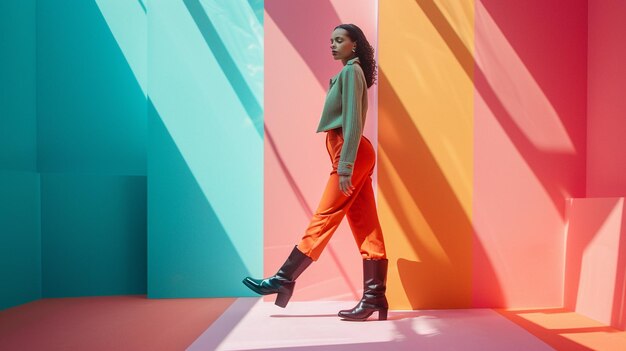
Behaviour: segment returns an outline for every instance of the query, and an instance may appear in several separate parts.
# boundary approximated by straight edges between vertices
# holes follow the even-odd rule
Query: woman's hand
[[[339,188],[342,193],[346,196],[348,196],[352,195],[353,191],[356,188],[352,185],[351,180],[351,175],[348,176],[344,175],[339,175]]]

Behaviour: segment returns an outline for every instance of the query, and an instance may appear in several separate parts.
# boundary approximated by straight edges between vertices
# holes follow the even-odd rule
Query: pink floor
[[[147,299],[141,296],[116,296],[44,299],[0,311],[0,350],[91,350],[183,350],[189,345],[237,299],[233,298],[169,299]]]
[[[465,351],[516,350],[532,351],[553,350],[626,350],[626,333],[606,326],[575,313],[561,309],[527,310],[461,309],[445,310],[390,311],[388,321],[351,322],[340,320],[336,315],[338,310],[351,307],[355,303],[348,301],[291,301],[285,310],[259,298],[148,299],[144,296],[111,296],[99,297],[45,299],[0,311],[0,350],[347,350],[461,350]]]

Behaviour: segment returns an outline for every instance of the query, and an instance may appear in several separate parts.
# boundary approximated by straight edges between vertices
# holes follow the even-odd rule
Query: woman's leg
[[[352,183],[355,189],[352,195],[347,197],[339,189],[339,177],[336,172],[339,159],[339,155],[343,141],[339,134],[332,132],[327,135],[327,147],[333,168],[321,201],[300,243],[294,247],[291,253],[283,265],[275,275],[264,279],[255,279],[251,277],[244,278],[243,283],[252,290],[263,295],[277,293],[276,305],[282,307],[286,306],[293,293],[296,278],[314,261],[318,259],[325,246],[363,187],[364,182],[371,175],[370,171],[375,161],[373,150],[368,140],[366,147],[359,147],[352,178]]]
[[[383,235],[377,212],[376,204],[372,185],[371,172],[364,181],[361,190],[357,195],[347,213],[347,218],[352,232],[363,259],[386,259],[386,253]]]
[[[379,222],[371,177],[374,169],[373,165],[364,181],[361,190],[357,195],[347,213],[347,217],[357,245],[363,259],[363,296],[354,308],[339,311],[338,315],[343,319],[364,321],[375,312],[378,312],[378,320],[387,320],[388,303],[386,297],[386,280],[388,263],[382,230]]]
[[[311,219],[303,237],[297,246],[299,250],[317,262],[322,252],[344,217],[348,211],[355,198],[354,195],[362,187],[363,183],[362,179],[356,184],[354,174],[352,183],[355,187],[353,195],[349,197],[344,195],[339,189],[339,177],[336,173],[332,173],[328,181],[318,207]]]
[[[339,190],[339,177],[337,173],[338,158],[342,139],[338,138],[332,139],[336,136],[331,135],[330,141],[329,152],[333,161],[333,168],[318,207],[312,217],[303,237],[297,246],[299,250],[316,261],[319,257],[342,220],[367,182],[371,189],[371,170],[375,161],[375,154],[370,142],[362,138],[358,150],[351,181],[355,188],[351,196],[346,196]]]

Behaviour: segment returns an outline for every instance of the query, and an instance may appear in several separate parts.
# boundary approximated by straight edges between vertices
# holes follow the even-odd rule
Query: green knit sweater
[[[341,127],[344,140],[340,155],[340,159],[337,172],[340,175],[351,175],[363,130],[368,105],[367,86],[365,77],[358,56],[346,62],[340,73],[330,79],[329,86],[317,132],[326,131]]]

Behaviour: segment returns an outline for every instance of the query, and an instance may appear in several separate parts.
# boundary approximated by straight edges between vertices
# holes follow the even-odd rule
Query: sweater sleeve
[[[337,174],[341,175],[351,175],[356,157],[363,129],[362,110],[362,99],[366,85],[363,74],[359,71],[355,69],[354,65],[349,65],[343,73],[341,79],[342,85],[341,89],[342,109],[342,129],[344,142],[341,151]]]

